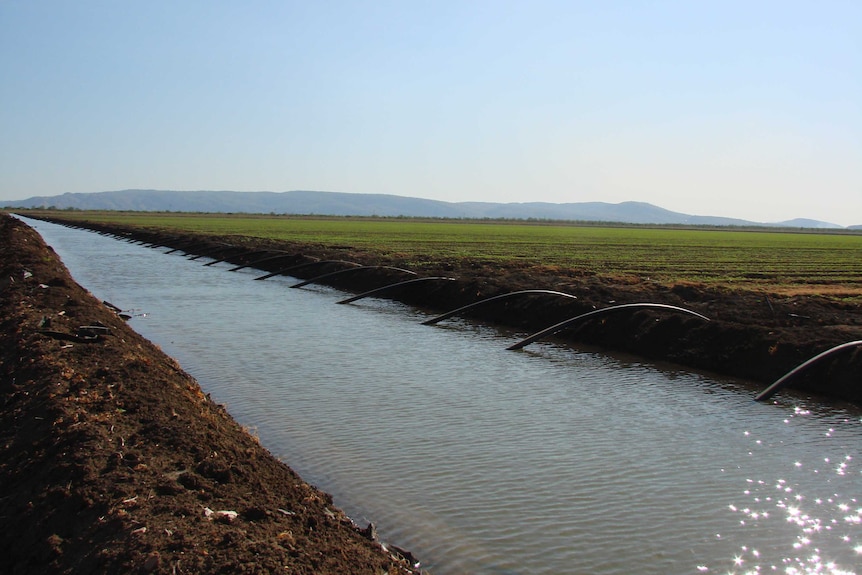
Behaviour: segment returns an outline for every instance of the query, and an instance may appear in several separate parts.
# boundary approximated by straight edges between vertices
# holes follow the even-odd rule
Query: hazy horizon
[[[521,206],[559,206],[561,212],[543,212],[539,214],[530,210],[521,214],[509,212],[504,215],[478,212],[445,215],[441,217],[458,217],[553,218],[566,220],[593,219],[597,214],[591,211],[571,213],[571,207],[592,210],[596,204],[602,205],[606,211],[633,204],[644,205],[643,212],[639,217],[630,212],[622,213],[606,212],[598,218],[608,217],[610,221],[641,223],[647,222],[637,219],[653,213],[653,208],[696,219],[724,219],[724,217],[707,214],[690,214],[667,209],[654,204],[634,201],[612,202],[590,202],[552,203],[539,201],[511,202],[494,202],[450,201],[393,194],[366,194],[320,190],[288,190],[284,191],[258,190],[241,192],[232,190],[173,190],[127,189],[85,193],[68,192],[51,196],[33,196],[18,201],[8,200],[13,203],[38,198],[46,202],[38,205],[50,205],[51,200],[56,200],[57,209],[128,209],[144,211],[207,211],[206,205],[196,205],[192,199],[184,197],[179,205],[164,197],[162,193],[216,195],[202,200],[215,212],[245,212],[229,197],[224,205],[219,204],[223,194],[266,194],[270,195],[291,194],[331,194],[339,197],[330,205],[317,203],[323,198],[311,199],[313,206],[303,206],[303,199],[291,206],[276,204],[261,204],[261,199],[257,197],[248,203],[246,213],[281,213],[284,208],[301,210],[284,212],[301,214],[312,213],[348,215],[344,210],[346,206],[351,206],[359,211],[349,212],[354,215],[363,215],[363,204],[350,201],[342,205],[343,196],[368,195],[368,207],[377,210],[383,209],[389,216],[394,216],[398,206],[407,211],[399,214],[410,217],[437,217],[441,214],[423,212],[424,202],[431,201],[453,206],[464,205],[474,209],[479,206],[487,206],[493,210],[507,205],[517,209]],[[785,220],[759,221],[731,218],[727,219],[755,225],[771,225],[804,220],[846,228],[862,224],[852,224],[844,226],[831,222],[802,217]],[[63,201],[66,195],[81,196],[109,194],[113,197],[104,205],[98,200],[81,200],[73,202]],[[387,208],[378,203],[381,196],[388,198],[398,198],[397,203]],[[134,207],[122,207],[130,198],[124,195],[131,191]],[[150,200],[140,204],[143,197],[136,193],[154,194]],[[720,223],[700,221],[693,225],[725,225]],[[658,220],[651,223],[680,223],[670,221]],[[332,212],[318,212],[322,209],[332,209]],[[402,204],[404,200],[419,204]],[[0,200],[0,208],[4,205]]]
[[[0,200],[129,189],[273,191],[304,190],[389,194],[454,202],[646,202],[675,212],[769,222],[806,218],[848,226],[862,221],[862,3],[833,0],[814,5],[804,2],[563,1],[371,2],[333,0],[326,3],[263,0],[244,3],[157,0],[139,5],[93,0],[79,2],[0,0]]]

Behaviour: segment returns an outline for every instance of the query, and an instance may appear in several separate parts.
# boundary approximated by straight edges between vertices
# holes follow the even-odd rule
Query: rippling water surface
[[[536,344],[519,353],[504,350],[521,336],[453,320],[434,327],[419,325],[426,315],[383,300],[363,300],[351,305],[334,305],[345,294],[326,288],[289,289],[291,277],[251,282],[261,271],[228,272],[228,264],[202,265],[205,261],[45,223],[29,221],[57,251],[78,281],[97,296],[134,313],[130,325],[175,357],[239,422],[255,430],[264,445],[311,482],[329,492],[358,524],[373,521],[382,537],[414,552],[432,574],[505,574],[862,573],[862,421],[858,410],[783,394],[775,405],[754,403],[754,391],[737,382],[600,353]]]

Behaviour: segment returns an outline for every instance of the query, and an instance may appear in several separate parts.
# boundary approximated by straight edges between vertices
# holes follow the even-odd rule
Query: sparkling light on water
[[[852,455],[845,453],[839,456],[828,455],[811,465],[799,460],[789,463],[786,474],[775,478],[754,479],[748,478],[741,492],[743,499],[728,504],[726,509],[739,517],[738,528],[748,534],[751,541],[761,541],[765,532],[785,533],[784,539],[770,546],[750,547],[744,545],[735,550],[724,567],[696,566],[697,571],[741,575],[771,573],[782,573],[788,575],[858,575],[857,567],[862,561],[862,506],[859,502],[859,477],[862,470]],[[758,456],[757,448],[764,446],[764,440],[754,438],[748,430],[743,435],[752,441],[753,447],[749,453],[753,458]],[[790,425],[794,419],[811,415],[811,410],[797,407],[785,423]],[[837,434],[833,426],[823,435],[832,441]],[[824,443],[824,452],[843,447]],[[738,541],[741,537],[737,532],[732,539]]]

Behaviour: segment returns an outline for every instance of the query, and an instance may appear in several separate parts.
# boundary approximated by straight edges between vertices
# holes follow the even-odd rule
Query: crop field
[[[421,268],[424,263],[468,259],[493,264],[513,263],[575,269],[606,276],[627,276],[664,282],[689,281],[800,293],[819,293],[836,297],[858,298],[862,293],[862,233],[799,232],[788,231],[607,226],[560,223],[283,216],[123,212],[51,212],[53,217],[227,236],[250,236],[344,248],[376,254]]]

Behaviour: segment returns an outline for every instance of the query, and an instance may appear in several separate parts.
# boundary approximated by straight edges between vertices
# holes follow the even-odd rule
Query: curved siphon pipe
[[[207,256],[208,257],[212,258],[212,260],[203,264],[204,266],[215,265],[213,264],[224,262],[233,257],[249,251],[245,246],[237,246],[235,245],[230,248],[225,249],[224,251],[213,253]]]
[[[406,285],[420,282],[436,280],[454,281],[457,278],[437,276],[432,276],[428,277],[421,277],[403,281],[373,289],[337,302],[339,304],[346,304],[375,294]]]
[[[768,399],[787,384],[792,377],[816,363],[843,350],[854,347],[862,347],[862,340],[857,340],[838,345],[821,353],[804,362],[780,378],[755,397],[755,401],[763,401]]]
[[[267,253],[271,254],[275,253],[275,255],[271,255],[249,261],[248,262],[234,267],[227,271],[235,271],[260,264],[277,258],[296,255],[277,250],[260,250],[257,252],[250,252],[253,253]]]
[[[518,350],[541,338],[546,335],[553,334],[563,330],[570,325],[579,321],[598,315],[629,308],[648,308],[663,309],[685,313],[698,317],[706,321],[711,321],[708,317],[693,311],[673,305],[653,303],[633,303],[631,304],[624,304],[596,310],[582,314],[559,323],[535,333],[517,343],[512,345],[507,348],[509,350]]]
[[[361,266],[338,270],[320,275],[303,281],[290,286],[292,288],[299,288],[326,278],[350,272],[369,269],[384,269],[402,272],[413,275],[417,275],[416,272],[398,267],[373,265],[375,266]]]
[[[218,243],[208,248],[198,251],[198,253],[193,254],[188,257],[189,260],[196,260],[202,257],[213,257],[229,250],[236,249],[237,246],[225,243]]]
[[[275,250],[262,249],[260,250],[248,250],[244,253],[231,254],[225,257],[205,263],[204,266],[209,266],[227,261],[231,258],[241,255],[247,256],[251,256],[260,254],[265,253],[271,253]]]
[[[292,265],[253,279],[258,280],[264,280],[277,275],[281,275],[287,272],[311,266],[335,263],[341,263],[359,267],[361,264],[344,260],[316,260],[314,261]]]
[[[531,289],[511,292],[483,299],[447,312],[443,314],[422,322],[423,325],[433,325],[443,320],[453,316],[463,311],[497,300],[507,298],[513,296],[525,294],[545,294],[561,296],[577,300],[577,296],[558,291],[539,289]]]
[[[280,259],[290,257],[296,258],[298,256],[296,254],[287,252],[280,252],[275,255],[270,256],[260,259],[241,265],[227,271],[237,271],[244,268],[258,265],[266,262]]]
[[[172,254],[176,252],[181,251],[188,253],[187,249],[203,244],[205,242],[199,238],[171,238],[172,241],[163,247],[171,248],[164,254]],[[117,234],[108,234],[116,237],[117,237]]]

